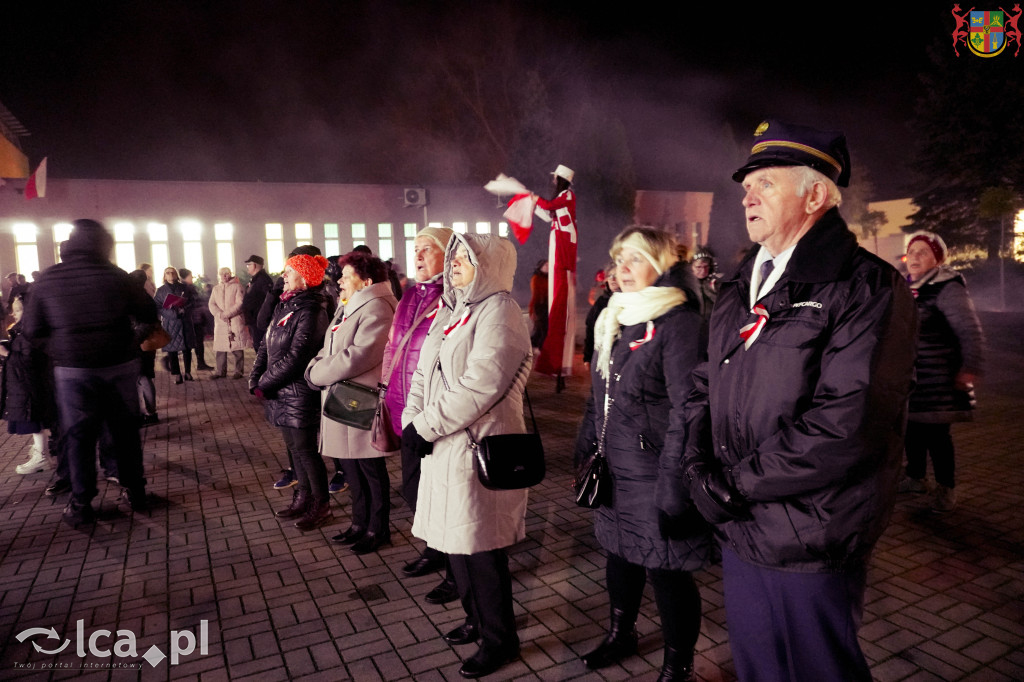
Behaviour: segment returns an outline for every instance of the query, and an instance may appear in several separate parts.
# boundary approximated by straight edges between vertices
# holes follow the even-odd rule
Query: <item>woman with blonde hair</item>
[[[195,331],[192,321],[192,311],[195,304],[196,293],[194,287],[190,287],[181,281],[177,268],[168,266],[164,272],[164,282],[156,291],[155,300],[160,309],[162,325],[172,339],[163,349],[171,373],[175,378],[175,384],[194,380],[191,374],[192,358],[192,351],[196,344]],[[184,378],[182,375],[178,357],[178,352],[182,353],[184,364]]]
[[[590,669],[605,668],[637,652],[638,637],[635,628],[645,584],[650,579],[661,620],[665,651],[660,681],[693,680],[693,657],[701,620],[701,598],[691,573],[705,565],[711,548],[709,527],[693,508],[680,464],[685,437],[684,407],[692,385],[691,373],[699,360],[701,316],[682,288],[684,269],[679,266],[675,239],[670,234],[647,227],[630,227],[617,236],[610,251],[621,291],[613,294],[595,323],[595,347],[591,365],[592,391],[577,439],[575,461],[580,468],[597,449],[604,454],[612,474],[613,488],[609,503],[594,510],[595,535],[607,554],[606,579],[611,611],[609,631],[598,647],[581,658]]]
[[[307,364],[306,377],[310,385],[326,390],[338,382],[346,381],[376,389],[380,380],[385,349],[397,302],[394,296],[384,263],[378,258],[354,251],[339,260],[342,271],[340,283],[344,305],[339,307],[323,339],[322,350]],[[340,460],[351,498],[351,527],[333,538],[334,542],[349,546],[356,555],[374,552],[390,542],[390,481],[384,456],[388,454],[374,449],[371,444],[370,432],[324,418],[321,425],[323,454]]]

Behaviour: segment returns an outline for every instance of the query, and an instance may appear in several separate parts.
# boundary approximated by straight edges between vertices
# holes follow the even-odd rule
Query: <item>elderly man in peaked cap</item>
[[[889,519],[896,491],[915,351],[916,313],[912,294],[894,268],[862,249],[839,213],[840,187],[849,184],[850,162],[844,135],[771,121],[759,125],[749,159],[732,177],[743,186],[747,230],[757,244],[732,278],[723,280],[710,326],[709,360],[695,371],[695,388],[687,411],[688,433],[683,473],[698,511],[715,525],[722,543],[725,602],[734,665],[741,680],[775,681],[870,680],[871,675],[857,639],[863,608],[866,567],[872,550]]]

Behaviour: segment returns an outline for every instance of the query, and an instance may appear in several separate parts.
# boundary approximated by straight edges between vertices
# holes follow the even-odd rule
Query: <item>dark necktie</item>
[[[774,268],[774,264],[772,259],[768,259],[760,265],[760,273],[759,296],[766,291],[765,285]]]

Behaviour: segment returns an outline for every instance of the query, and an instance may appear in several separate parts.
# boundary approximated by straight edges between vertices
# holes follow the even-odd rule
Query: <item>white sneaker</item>
[[[48,470],[52,467],[48,457],[41,451],[31,447],[29,460],[16,466],[16,473],[24,475]]]
[[[957,503],[957,497],[955,489],[946,487],[938,484],[935,491],[935,496],[931,506],[932,511],[938,513],[944,513],[953,511]]]

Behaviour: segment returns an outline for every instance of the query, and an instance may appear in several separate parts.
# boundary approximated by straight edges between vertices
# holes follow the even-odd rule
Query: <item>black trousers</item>
[[[356,459],[342,459],[342,467],[350,493],[352,526],[367,528],[367,532],[379,535],[390,536],[390,482],[384,457],[374,457]]]
[[[412,456],[405,451],[401,451],[402,495],[415,515],[418,498],[418,489],[421,471],[421,459],[417,456]],[[443,557],[444,553],[427,546],[423,552],[423,556],[433,559]],[[451,576],[450,566],[447,575]]]
[[[178,356],[178,352],[168,352],[167,355],[171,372],[171,374],[176,376],[181,374],[181,368],[179,364]],[[183,356],[184,372],[186,374],[191,374],[192,360],[192,349],[186,349],[181,351]]]
[[[317,427],[301,429],[285,427],[280,427],[284,439],[292,458],[298,489],[308,491],[315,500],[322,502],[329,498],[326,466],[318,451],[317,442],[318,431]]]
[[[447,554],[467,619],[467,623],[476,627],[482,640],[482,649],[489,651],[507,651],[519,648],[519,640],[516,631],[512,597],[511,577],[507,553],[503,547],[493,550],[468,555],[456,554]]]
[[[936,483],[951,489],[955,486],[955,452],[949,423],[920,423],[910,421],[907,425],[905,444],[907,459],[907,476],[916,479],[922,479],[926,476],[927,460],[930,454]]]
[[[632,563],[617,555],[609,553],[606,566],[606,577],[611,606],[622,611],[629,622],[634,622],[638,616],[646,580],[650,578],[662,624],[664,644],[682,652],[692,652],[699,636],[702,613],[702,606],[699,592],[691,573],[683,570],[651,569]]]

